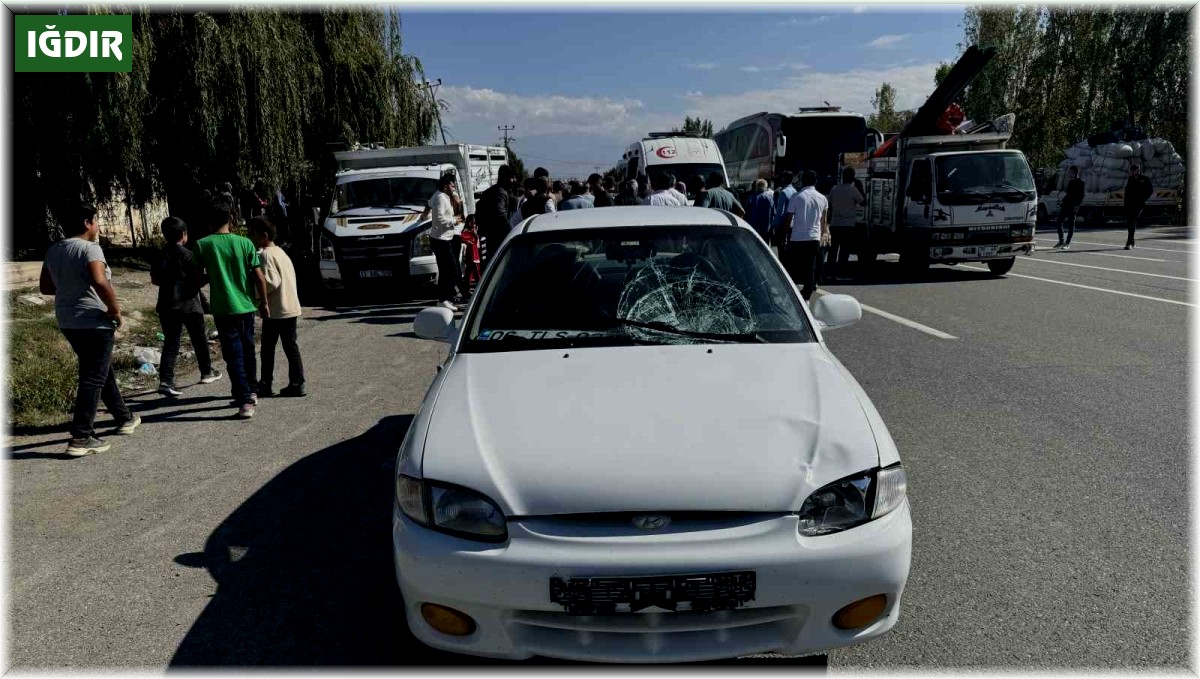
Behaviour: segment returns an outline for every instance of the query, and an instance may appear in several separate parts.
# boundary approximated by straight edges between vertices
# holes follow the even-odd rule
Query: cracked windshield
[[[771,261],[771,254],[749,233],[727,227],[686,227],[653,229],[605,229],[592,232],[571,232],[571,239],[525,236],[515,240],[497,265],[497,272],[481,298],[482,310],[471,322],[466,351],[493,351],[560,346],[737,342],[770,343],[812,341],[812,334],[783,275]]]

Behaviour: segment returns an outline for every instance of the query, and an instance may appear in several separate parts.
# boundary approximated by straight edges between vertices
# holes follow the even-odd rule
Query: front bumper
[[[426,529],[394,509],[393,530],[395,565],[410,630],[424,644],[453,652],[508,659],[525,659],[536,655],[562,659],[607,662],[679,662],[723,659],[770,651],[799,656],[863,642],[889,631],[898,620],[900,600],[909,571],[911,547],[911,519],[907,503],[891,514],[843,533],[813,538],[799,537],[795,515],[775,515],[710,525],[678,522],[652,534],[632,528],[595,527],[561,518],[522,519],[509,521],[510,541],[499,545],[470,541]],[[627,576],[726,572],[754,570],[757,582],[754,600],[735,610],[712,612],[646,612],[585,616],[569,615],[549,598],[550,577]],[[858,599],[882,593],[889,599],[883,616],[865,628],[848,631],[833,627],[831,617],[841,608]],[[425,602],[451,607],[471,616],[478,626],[470,636],[453,637],[432,629],[419,612]]]
[[[1035,243],[1031,242],[1017,243],[970,245],[931,245],[928,249],[930,260],[935,263],[947,261],[980,261],[1013,257],[1017,255],[1032,255],[1036,248]]]

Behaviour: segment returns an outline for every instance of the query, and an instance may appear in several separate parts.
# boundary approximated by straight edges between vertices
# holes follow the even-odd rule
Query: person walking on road
[[[272,389],[276,343],[281,341],[288,363],[289,385],[278,392],[280,397],[302,397],[307,394],[302,360],[297,341],[297,324],[301,314],[301,306],[298,297],[296,276],[293,264],[284,250],[276,245],[277,227],[268,217],[260,216],[247,222],[247,229],[254,244],[261,252],[262,272],[265,279],[269,304],[264,306],[262,314],[261,363],[261,378],[258,382],[258,393],[265,398],[276,395]]]
[[[673,174],[669,174],[669,179],[672,185],[670,190],[684,207],[688,205],[687,191],[686,184],[681,181],[676,181],[677,178]]]
[[[653,192],[645,200],[644,204],[651,206],[680,207],[686,206],[686,202],[681,202],[674,191],[671,174],[663,172],[651,172],[650,179]]]
[[[225,196],[214,197],[210,221],[213,233],[197,242],[196,249],[202,266],[197,277],[207,276],[211,294],[210,306],[219,335],[221,349],[232,384],[231,390],[235,405],[239,408],[238,417],[246,420],[254,416],[257,403],[257,365],[254,337],[256,311],[270,315],[269,298],[260,258],[253,242],[243,236],[231,233],[234,205]],[[255,289],[262,306],[255,302]]]
[[[851,246],[857,219],[857,208],[865,203],[865,198],[856,185],[854,167],[845,167],[842,173],[842,183],[832,187],[827,198],[830,212],[830,246],[827,265],[832,265],[833,280],[849,280],[847,269]]]
[[[187,247],[188,240],[186,224],[180,218],[166,217],[159,226],[166,243],[151,267],[151,282],[159,287],[156,309],[164,336],[162,353],[158,370],[160,377],[159,393],[173,398],[182,395],[175,384],[175,367],[181,344],[183,329],[187,330],[201,373],[200,383],[207,384],[217,381],[223,375],[213,368],[205,330],[204,313],[193,254]]]
[[[1079,168],[1073,165],[1069,170],[1069,180],[1066,186],[1066,191],[1060,209],[1060,218],[1057,224],[1058,241],[1053,249],[1068,250],[1074,233],[1077,214],[1085,195],[1085,182],[1079,178]],[[1064,224],[1067,228],[1066,236],[1064,241]]]
[[[793,185],[794,175],[791,171],[783,171],[778,178],[775,190],[775,206],[776,222],[774,226],[772,244],[779,248],[786,246],[786,233],[791,224],[785,225],[785,217],[792,198],[798,191]]]
[[[719,172],[711,172],[706,183],[707,190],[702,197],[697,197],[696,207],[706,207],[731,212],[739,217],[745,217],[746,213],[744,208],[733,194],[725,188],[725,177]]]
[[[550,192],[550,183],[548,178],[543,176],[531,179],[527,187],[527,193],[530,194],[522,204],[521,211],[523,218],[528,218],[534,215],[555,212],[554,200]]]
[[[621,186],[621,191],[614,200],[614,206],[634,206],[643,205],[642,200],[639,196],[639,186],[636,180],[629,179],[623,182]]]
[[[115,332],[122,322],[121,309],[114,290],[110,283],[111,273],[98,242],[99,227],[96,208],[87,204],[81,206],[76,220],[65,227],[67,237],[51,246],[46,253],[40,275],[39,287],[42,294],[54,296],[57,324],[78,358],[78,385],[66,455],[76,457],[108,451],[111,446],[96,435],[93,423],[101,399],[116,422],[115,434],[133,434],[141,422],[140,416],[133,414],[123,399],[111,367]]]
[[[469,290],[462,280],[460,265],[458,234],[462,227],[464,218],[456,214],[451,196],[456,192],[456,176],[447,172],[439,179],[438,190],[430,199],[428,209],[433,219],[429,232],[430,244],[434,254],[438,271],[438,301],[440,305],[454,312],[458,311],[455,301],[456,290],[465,300],[469,295]]]
[[[748,213],[747,220],[754,229],[764,240],[768,239],[771,228],[775,221],[774,195],[768,188],[766,180],[759,179],[754,182],[754,192],[748,200],[746,208]]]
[[[485,265],[491,254],[497,250],[509,232],[511,219],[510,207],[512,203],[512,192],[516,184],[515,172],[508,164],[499,166],[497,183],[482,192],[476,202],[476,210],[475,215],[479,236],[482,240],[484,253],[481,264]]]
[[[1125,189],[1124,202],[1128,231],[1127,242],[1125,246],[1126,250],[1133,249],[1135,245],[1135,231],[1142,216],[1147,201],[1153,194],[1153,188],[1149,178],[1141,173],[1139,165],[1135,163],[1130,168],[1130,175]]]
[[[785,224],[790,225],[786,234],[787,242],[783,253],[785,266],[795,283],[800,284],[802,297],[808,302],[816,289],[816,264],[821,244],[829,242],[828,209],[827,199],[815,187],[817,177],[815,172],[806,169],[801,176],[802,189],[793,196],[785,214]]]
[[[587,186],[581,182],[575,181],[570,182],[570,197],[563,201],[559,206],[559,210],[564,211],[577,209],[592,208],[594,204],[586,198]]]
[[[589,188],[592,198],[593,207],[606,207],[615,205],[614,199],[607,187],[606,182],[599,173],[593,173],[588,177]]]

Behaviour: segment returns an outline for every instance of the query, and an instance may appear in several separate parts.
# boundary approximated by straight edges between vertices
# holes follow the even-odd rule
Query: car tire
[[[999,276],[1002,276],[1008,273],[1014,266],[1016,258],[1014,256],[1006,259],[987,260],[987,265],[992,274]]]

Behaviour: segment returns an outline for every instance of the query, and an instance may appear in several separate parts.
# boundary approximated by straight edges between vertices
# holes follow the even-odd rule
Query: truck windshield
[[[802,170],[814,170],[820,179],[837,175],[840,154],[862,152],[866,146],[866,123],[864,117],[851,115],[837,116],[820,115],[816,116],[800,116],[783,118],[782,131],[789,141],[783,165],[798,176]]]
[[[336,197],[333,212],[337,213],[358,208],[372,207],[425,206],[437,189],[437,180],[432,177],[385,177],[365,178],[342,183],[337,186]]]
[[[1034,181],[1027,162],[1022,155],[1014,153],[987,153],[979,154],[958,155],[935,158],[938,201],[947,205],[961,205],[995,201],[1018,202],[1029,200],[1035,193]]]
[[[674,175],[677,182],[683,182],[687,184],[689,179],[694,176],[700,176],[707,182],[710,173],[715,172],[724,176],[723,168],[717,163],[675,163],[671,164],[649,164],[646,169],[648,177],[652,178],[655,174],[666,172]],[[696,196],[689,185],[688,199],[695,199]]]

